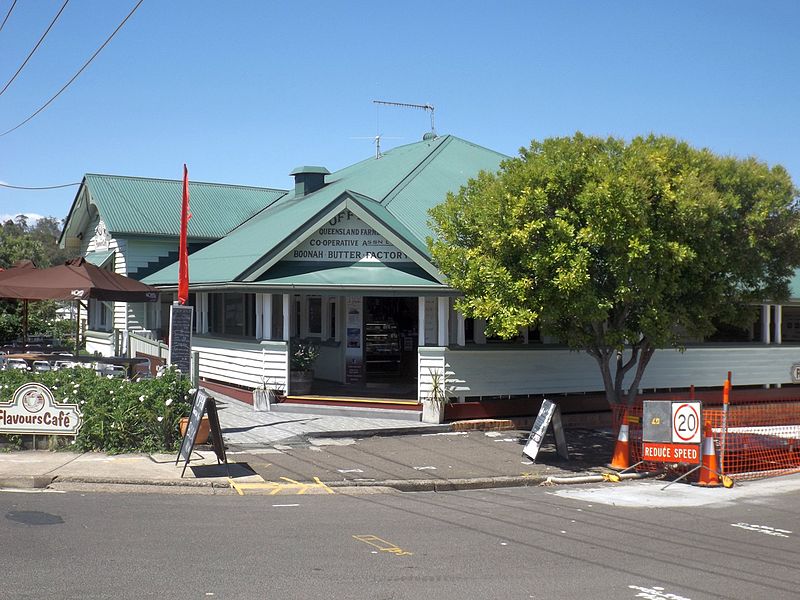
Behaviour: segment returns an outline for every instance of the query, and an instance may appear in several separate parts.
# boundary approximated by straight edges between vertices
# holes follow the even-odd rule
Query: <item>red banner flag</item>
[[[178,301],[182,305],[188,301],[189,287],[187,236],[188,221],[191,217],[189,206],[189,193],[188,170],[186,164],[184,164],[184,171],[182,201],[181,222],[179,248],[179,270],[178,293]]]

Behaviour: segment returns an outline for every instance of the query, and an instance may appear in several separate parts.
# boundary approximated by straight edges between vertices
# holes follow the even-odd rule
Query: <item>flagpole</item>
[[[179,249],[178,302],[183,306],[188,300],[189,277],[188,270],[188,221],[191,217],[189,206],[189,186],[187,165],[184,163],[184,169],[182,193],[181,224],[180,228]]]

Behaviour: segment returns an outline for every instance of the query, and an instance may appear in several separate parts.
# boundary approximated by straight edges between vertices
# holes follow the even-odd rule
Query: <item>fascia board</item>
[[[64,247],[66,237],[73,234],[76,235],[84,230],[87,222],[88,208],[91,201],[91,197],[88,186],[86,176],[84,176],[76,194],[64,223],[64,226],[58,240],[59,247]],[[86,215],[77,213],[84,204],[86,205]]]
[[[386,285],[382,286],[348,285],[329,284],[325,285],[311,284],[271,284],[260,282],[245,283],[241,282],[229,282],[225,283],[190,284],[190,292],[230,292],[253,293],[271,293],[275,294],[288,293],[307,292],[315,294],[326,291],[336,292],[340,295],[359,295],[373,293],[377,290],[385,293],[389,292],[400,295],[437,296],[443,296],[458,297],[464,295],[459,291],[446,286]],[[177,285],[172,284],[168,285],[153,285],[161,292],[168,292],[177,291]]]

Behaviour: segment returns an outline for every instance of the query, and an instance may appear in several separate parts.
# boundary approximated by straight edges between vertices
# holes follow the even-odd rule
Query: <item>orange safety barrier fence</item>
[[[757,401],[736,400],[734,393],[725,416],[725,407],[720,403],[713,406],[703,403],[703,419],[711,423],[718,462],[721,472],[738,481],[776,475],[800,472],[800,398],[796,395],[785,400]],[[619,431],[623,416],[627,412],[630,458],[631,465],[641,461],[642,449],[642,404],[640,398],[634,406],[612,405],[615,432]],[[659,470],[663,465],[644,462],[637,470]],[[674,398],[685,400],[690,399],[688,394],[682,398]]]

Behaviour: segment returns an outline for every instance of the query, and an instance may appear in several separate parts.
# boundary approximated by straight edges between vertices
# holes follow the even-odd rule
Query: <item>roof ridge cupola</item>
[[[299,198],[308,195],[324,187],[325,183],[325,176],[331,173],[325,167],[317,166],[302,166],[294,169],[290,174],[295,180],[295,189],[294,194],[295,198]]]

